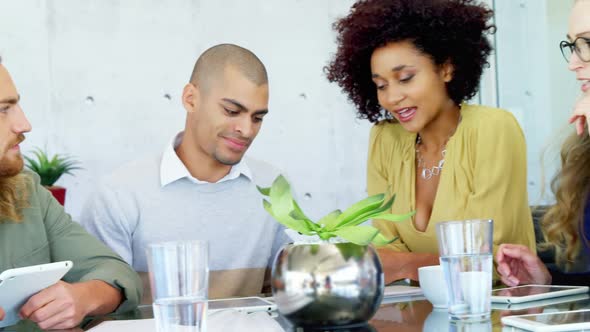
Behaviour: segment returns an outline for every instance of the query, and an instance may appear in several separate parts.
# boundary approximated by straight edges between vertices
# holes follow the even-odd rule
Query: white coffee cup
[[[434,308],[446,308],[448,304],[448,300],[447,289],[442,268],[439,264],[434,266],[430,266],[420,267],[418,270],[419,280],[420,286],[427,300],[432,304]]]

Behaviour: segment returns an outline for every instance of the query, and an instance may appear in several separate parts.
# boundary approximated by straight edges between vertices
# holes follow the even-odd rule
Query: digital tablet
[[[494,310],[508,310],[513,311],[524,310],[532,308],[538,308],[551,306],[564,303],[575,302],[590,299],[590,294],[576,294],[574,295],[568,295],[560,297],[526,302],[520,303],[503,303],[493,302],[490,307]]]
[[[6,313],[5,318],[0,323],[0,327],[10,326],[15,324],[20,320],[18,313],[20,309],[30,297],[42,290],[56,283],[70,270],[73,265],[72,261],[64,261],[25,267],[6,270],[0,274],[0,305]]]
[[[543,285],[526,285],[520,286],[492,290],[491,302],[508,303],[519,303],[563,296],[588,293],[588,286],[565,286]]]
[[[213,312],[217,311],[230,309],[248,313],[264,311],[267,312],[275,311],[277,308],[275,303],[271,302],[260,297],[245,297],[241,298],[232,298],[228,299],[208,300],[208,312],[212,313]]]
[[[531,331],[545,332],[560,331],[580,331],[586,329],[590,329],[590,309],[547,313],[528,315],[510,316],[502,317],[501,321],[503,324]]]

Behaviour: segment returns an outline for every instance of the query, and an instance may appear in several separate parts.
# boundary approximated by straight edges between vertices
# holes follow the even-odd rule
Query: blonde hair
[[[0,178],[0,222],[15,222],[17,223],[22,221],[22,209],[28,207],[28,195],[27,184],[30,179],[23,173],[10,177]]]
[[[582,240],[588,241],[583,234],[584,209],[588,201],[590,190],[590,138],[587,127],[582,137],[574,133],[567,138],[562,146],[560,154],[561,158],[561,168],[551,182],[551,187],[557,202],[547,210],[541,221],[542,228],[546,242],[541,248],[554,248],[557,265],[566,269],[571,268],[581,249]]]

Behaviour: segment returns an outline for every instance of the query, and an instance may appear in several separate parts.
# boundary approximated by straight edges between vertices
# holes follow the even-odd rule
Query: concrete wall
[[[0,51],[22,95],[22,105],[34,128],[23,147],[25,151],[35,146],[47,147],[50,152],[68,153],[80,159],[85,170],[77,172],[75,177],[66,176],[58,182],[69,189],[65,208],[76,217],[95,180],[122,163],[148,153],[161,150],[184,124],[185,113],[180,102],[181,91],[188,79],[197,56],[211,45],[224,42],[237,43],[254,51],[266,65],[270,75],[270,113],[249,154],[275,163],[287,173],[299,195],[307,198],[302,203],[312,216],[345,206],[365,196],[365,169],[369,124],[355,120],[354,110],[336,86],[328,83],[322,71],[335,47],[331,23],[339,16],[346,14],[353,0],[333,0],[249,1],[161,0],[13,0],[0,2]]]
[[[66,208],[76,217],[95,180],[124,162],[155,151],[161,151],[175,133],[183,127],[185,114],[180,102],[181,91],[189,76],[197,56],[211,45],[224,42],[238,43],[254,51],[266,64],[270,74],[271,88],[270,114],[249,154],[272,162],[284,170],[291,179],[305,209],[315,216],[343,207],[365,196],[365,168],[369,123],[355,119],[354,110],[336,86],[328,83],[321,70],[335,50],[331,25],[337,17],[346,14],[353,0],[249,0],[6,0],[0,2],[0,53],[11,72],[22,95],[22,105],[35,128],[24,145],[25,152],[34,146],[47,147],[48,151],[71,154],[81,160],[85,169],[58,181],[69,189]],[[567,109],[570,97],[562,97],[572,84],[553,38],[564,35],[569,2],[561,0],[488,0],[497,10],[498,33],[495,38],[499,50],[482,82],[483,91],[476,100],[509,108],[520,120],[528,139],[531,200],[538,194],[540,171],[538,156],[549,132],[563,120],[565,112],[555,113],[554,108]]]

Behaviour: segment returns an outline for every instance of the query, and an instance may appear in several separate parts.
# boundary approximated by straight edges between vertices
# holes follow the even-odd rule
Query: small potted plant
[[[78,161],[69,156],[64,156],[57,154],[51,157],[44,151],[37,147],[33,152],[34,157],[24,156],[28,168],[38,174],[42,185],[48,189],[60,204],[64,205],[65,201],[66,189],[59,186],[54,186],[55,182],[64,174],[72,174],[72,171],[80,169]]]
[[[403,215],[394,215],[389,212],[395,198],[394,194],[388,201],[385,194],[373,195],[354,204],[344,211],[336,210],[315,222],[306,216],[292,196],[289,184],[283,176],[278,176],[270,188],[257,188],[267,198],[262,200],[265,210],[286,227],[315,240],[288,244],[281,249],[275,258],[272,270],[271,281],[273,294],[280,313],[297,326],[318,327],[352,326],[366,323],[377,310],[383,297],[384,282],[382,266],[378,256],[372,245],[382,246],[391,243],[397,239],[386,239],[375,227],[361,224],[370,219],[380,219],[394,222],[404,220],[412,216],[414,211]]]

